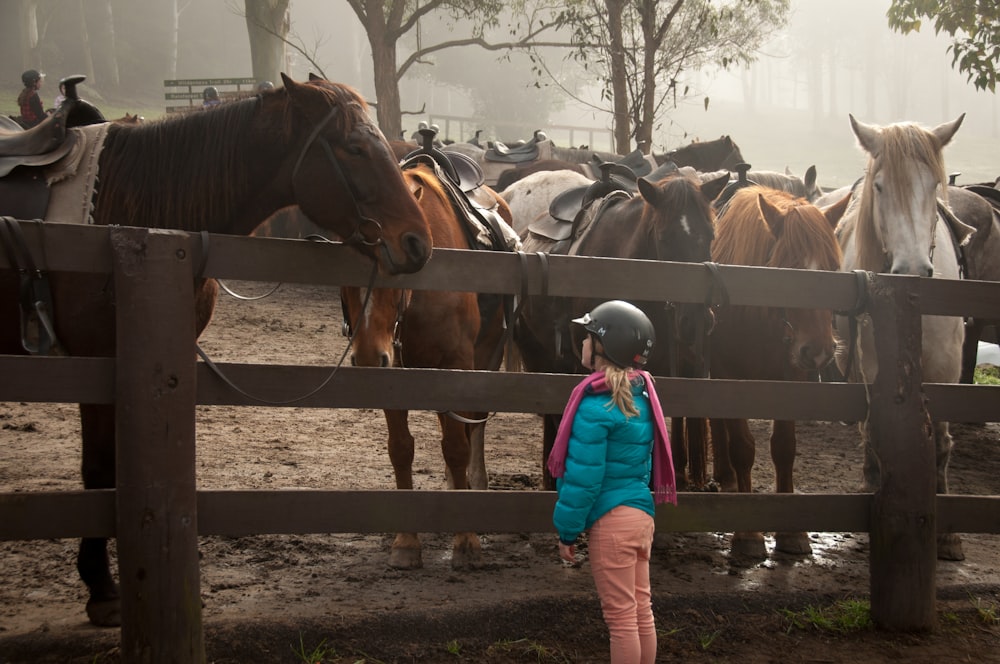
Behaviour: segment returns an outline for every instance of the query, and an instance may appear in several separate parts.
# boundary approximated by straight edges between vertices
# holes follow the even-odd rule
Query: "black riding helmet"
[[[21,76],[22,81],[25,87],[31,87],[45,75],[34,69],[30,69],[23,72]]]
[[[647,363],[655,342],[655,332],[652,324],[643,311],[630,303],[620,300],[611,300],[597,306],[590,312],[579,318],[573,320],[599,340],[604,348],[603,356],[616,365],[623,368],[641,368]]]
[[[212,86],[205,88],[203,92],[203,100],[206,101],[220,98],[219,97],[219,93],[216,87]]]

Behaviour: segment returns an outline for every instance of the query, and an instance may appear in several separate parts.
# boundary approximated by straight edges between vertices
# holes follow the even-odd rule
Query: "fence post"
[[[191,242],[185,233],[121,227],[111,229],[117,326],[116,396],[117,536],[122,604],[122,659],[126,662],[204,662],[197,533],[195,462],[195,322]]]
[[[918,295],[915,289],[916,277],[876,277],[870,288],[869,310],[873,324],[878,371],[870,392],[869,432],[871,445],[880,467],[880,483],[873,498],[870,537],[870,571],[871,615],[875,624],[885,629],[905,631],[931,630],[936,625],[936,591],[936,456],[922,382],[921,360],[922,332]]]

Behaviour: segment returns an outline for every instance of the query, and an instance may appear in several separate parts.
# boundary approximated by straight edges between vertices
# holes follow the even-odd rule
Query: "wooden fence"
[[[554,493],[539,491],[198,491],[195,483],[195,404],[261,406],[255,399],[238,394],[195,358],[191,290],[183,286],[202,265],[207,276],[231,279],[366,286],[370,262],[341,244],[212,235],[206,251],[201,236],[181,232],[24,222],[28,243],[53,271],[112,273],[117,296],[118,354],[114,359],[0,356],[0,401],[117,403],[119,485],[116,490],[0,494],[0,540],[96,536],[117,537],[122,594],[122,654],[124,662],[204,660],[197,536],[277,533],[396,532],[549,532]],[[928,630],[935,622],[935,533],[1000,533],[1000,496],[934,496],[935,465],[933,445],[923,424],[927,414],[948,421],[997,421],[1000,387],[920,383],[920,313],[1000,318],[1000,284],[870,275],[867,307],[878,335],[879,374],[868,391],[861,385],[657,378],[665,415],[832,421],[868,419],[885,469],[882,486],[873,494],[756,495],[684,493],[677,508],[661,510],[655,519],[659,531],[731,532],[736,530],[870,532],[871,608],[875,623],[893,629]],[[218,365],[245,392],[276,403],[310,393],[297,406],[324,408],[392,408],[543,413],[560,412],[577,375],[341,367],[321,390],[313,392],[333,367]],[[538,256],[437,249],[420,274],[379,278],[378,284],[445,291],[460,282],[469,291],[703,302],[712,285],[708,268],[695,264],[551,256],[545,271]],[[860,285],[853,275],[720,265],[732,304],[852,309]],[[0,271],[10,266],[0,255]]]

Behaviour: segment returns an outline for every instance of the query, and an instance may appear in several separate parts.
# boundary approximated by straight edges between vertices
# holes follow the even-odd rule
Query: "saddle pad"
[[[104,123],[69,129],[69,132],[80,133],[82,149],[51,165],[45,171],[51,194],[49,206],[45,216],[45,221],[54,221],[86,224],[93,223],[93,200],[98,174],[98,160],[110,123]]]

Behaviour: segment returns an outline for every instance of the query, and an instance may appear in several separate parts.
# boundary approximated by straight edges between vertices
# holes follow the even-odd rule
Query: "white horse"
[[[910,122],[879,127],[862,123],[850,116],[851,125],[860,147],[869,155],[865,178],[854,187],[851,201],[836,229],[844,255],[842,271],[864,270],[874,272],[952,279],[961,277],[955,246],[968,240],[972,230],[959,223],[949,222],[938,210],[938,200],[947,198],[947,182],[941,151],[953,137],[964,119],[964,114],[955,120],[928,130]],[[960,376],[964,332],[961,317],[922,316],[922,372],[925,383],[957,383]],[[862,317],[849,362],[847,352],[838,358],[840,368],[851,381],[871,383],[878,373],[871,322]],[[947,422],[933,422],[937,464],[937,492],[948,493],[947,468],[953,443]],[[861,433],[865,445],[864,490],[871,491],[878,486],[878,462],[869,444],[868,432],[862,424]],[[938,558],[960,560],[964,558],[961,542],[956,534],[938,537]],[[848,318],[836,317],[841,339],[849,339]]]
[[[592,184],[593,180],[577,172],[569,170],[559,170],[555,171],[539,171],[523,178],[499,193],[510,207],[514,230],[523,238],[529,225],[536,220],[549,214],[549,204],[555,196],[572,188]]]

